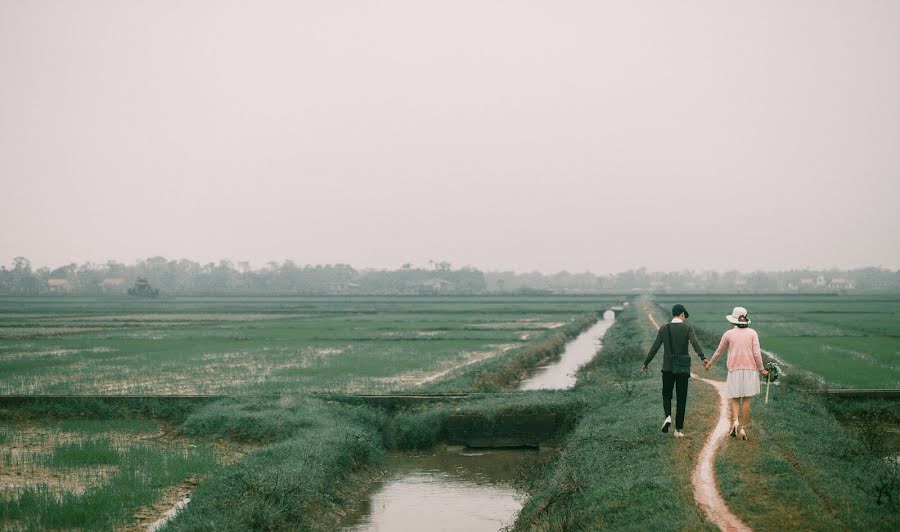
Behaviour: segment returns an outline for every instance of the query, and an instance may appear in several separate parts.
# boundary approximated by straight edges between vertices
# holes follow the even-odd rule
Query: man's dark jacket
[[[683,322],[679,323],[669,323],[662,326],[659,330],[657,336],[646,357],[643,365],[648,366],[659,350],[660,346],[664,346],[664,352],[662,368],[663,372],[672,372],[672,348],[669,344],[668,336],[666,328],[671,326],[671,331],[672,341],[678,354],[689,354],[688,347],[688,343],[690,343],[701,360],[706,360],[706,359],[693,327],[686,323]]]

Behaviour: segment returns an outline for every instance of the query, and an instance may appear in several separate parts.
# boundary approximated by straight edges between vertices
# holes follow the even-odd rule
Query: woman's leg
[[[733,398],[731,401],[732,423],[737,422],[740,418],[740,398]]]
[[[749,422],[751,402],[751,397],[743,397],[742,412],[742,421],[741,423],[742,427],[746,427]]]

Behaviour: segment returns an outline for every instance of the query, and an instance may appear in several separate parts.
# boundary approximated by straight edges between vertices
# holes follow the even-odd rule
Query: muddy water
[[[521,384],[520,389],[525,390],[548,389],[564,389],[574,387],[576,380],[575,374],[578,368],[590,361],[599,349],[602,337],[615,321],[615,314],[611,311],[606,311],[603,318],[594,325],[567,344],[559,361],[541,368],[531,377]]]
[[[522,506],[524,499],[510,484],[521,474],[522,468],[535,463],[539,452],[522,450],[493,450],[489,451],[453,450],[436,450],[416,453],[396,453],[389,456],[386,465],[388,475],[377,487],[368,504],[359,512],[356,523],[344,530],[353,532],[364,531],[418,532],[424,530],[447,531],[497,531],[512,523]]]
[[[431,451],[423,453],[394,453],[387,461],[388,475],[377,487],[367,505],[358,512],[354,524],[344,530],[355,532],[364,531],[417,532],[422,530],[475,532],[500,530],[513,523],[525,499],[510,485],[515,478],[523,476],[522,469],[537,463],[537,451],[513,450],[498,450],[484,451],[458,450],[454,451]],[[615,320],[615,313],[607,311],[603,318],[567,345],[558,362],[544,367],[522,384],[521,389],[562,389],[574,386],[576,370],[592,359],[600,346],[600,340]]]

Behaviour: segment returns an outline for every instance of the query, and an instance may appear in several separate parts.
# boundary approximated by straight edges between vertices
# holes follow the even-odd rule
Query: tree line
[[[111,261],[104,264],[69,264],[54,268],[34,268],[27,258],[17,257],[8,265],[0,266],[0,295],[32,296],[54,294],[91,295],[122,295],[140,279],[144,279],[163,295],[203,296],[207,295],[349,295],[506,294],[668,292],[708,292],[889,293],[900,293],[900,272],[881,268],[865,268],[850,270],[801,270],[741,273],[736,271],[722,272],[706,271],[652,272],[644,268],[608,275],[562,272],[556,273],[496,271],[485,272],[469,267],[454,269],[449,262],[430,262],[428,268],[417,268],[407,263],[396,269],[358,269],[346,264],[322,265],[298,265],[291,261],[271,262],[255,270],[245,262],[234,263],[227,260],[203,264],[185,259],[177,260],[154,257],[127,264]]]

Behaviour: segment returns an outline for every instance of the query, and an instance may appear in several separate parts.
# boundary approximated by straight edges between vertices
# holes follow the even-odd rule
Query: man
[[[662,391],[664,412],[666,416],[662,426],[662,432],[667,433],[672,422],[671,415],[671,408],[673,385],[676,389],[677,403],[674,437],[683,437],[685,411],[689,374],[675,375],[672,371],[672,357],[674,352],[684,355],[688,353],[688,342],[692,345],[697,354],[706,366],[706,359],[693,327],[684,322],[690,315],[682,304],[675,304],[672,310],[672,320],[658,330],[657,336],[649,351],[641,368],[641,372],[646,372],[649,364],[655,356],[661,346],[664,346],[664,357],[662,367]],[[669,331],[671,335],[671,340],[673,345],[669,345]]]

